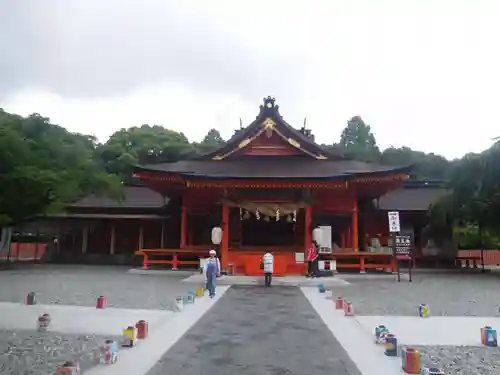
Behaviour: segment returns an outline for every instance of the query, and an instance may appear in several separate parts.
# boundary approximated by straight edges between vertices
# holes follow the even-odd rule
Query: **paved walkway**
[[[232,374],[245,375],[250,374],[271,375],[325,375],[360,375],[359,371],[322,321],[299,289],[292,287],[273,287],[268,289],[252,286],[233,286],[210,311],[177,342],[148,373],[148,375],[180,374],[185,375],[219,375]]]

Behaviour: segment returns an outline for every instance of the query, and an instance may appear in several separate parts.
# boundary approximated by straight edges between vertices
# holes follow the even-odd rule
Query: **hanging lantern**
[[[243,218],[243,210],[240,206],[239,211],[239,212],[240,220],[244,219]]]
[[[276,210],[276,221],[279,221],[280,219],[280,211],[278,207]]]
[[[260,220],[260,214],[258,209],[256,209],[256,211],[255,215],[257,220]]]
[[[288,215],[286,219],[287,223],[292,223],[293,219],[292,221],[292,216],[290,215]]]
[[[293,222],[296,222],[297,220],[297,212],[295,209],[293,212]]]
[[[249,211],[246,210],[243,216],[244,221],[245,220],[249,220],[250,219],[250,215]]]
[[[212,230],[211,234],[211,238],[212,242],[214,245],[218,245],[221,243],[222,239],[222,229],[219,227],[214,227]]]
[[[269,222],[270,220],[269,216],[265,216],[264,219],[264,221]]]

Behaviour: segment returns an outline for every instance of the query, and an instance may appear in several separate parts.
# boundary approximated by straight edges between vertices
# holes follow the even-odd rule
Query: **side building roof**
[[[433,181],[406,181],[400,188],[390,191],[386,194],[375,200],[374,204],[379,210],[390,211],[426,211],[434,204],[438,202],[441,198],[450,193],[450,190],[446,188],[443,182]]]
[[[106,196],[102,196],[90,195],[70,205],[69,208],[147,208],[162,208],[168,200],[168,198],[164,199],[162,195],[152,190],[145,186],[124,186],[124,196],[123,201]]]

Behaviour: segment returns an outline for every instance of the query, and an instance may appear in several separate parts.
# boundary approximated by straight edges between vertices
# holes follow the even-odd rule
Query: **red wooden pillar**
[[[181,208],[181,220],[180,227],[181,225],[180,232],[181,230],[180,237],[180,248],[182,249],[186,247],[186,243],[187,217],[187,208],[183,205]]]
[[[358,231],[358,210],[357,199],[355,199],[353,203],[352,216],[352,221],[351,225],[352,229],[351,233],[352,235],[352,245],[353,251],[359,251],[358,236],[359,238]]]
[[[188,246],[192,246],[193,244],[193,231],[192,224],[191,221],[187,231],[187,244]]]
[[[177,253],[173,253],[172,258],[172,270],[177,270],[178,268],[179,263],[178,262],[178,255]]]
[[[229,242],[229,208],[226,202],[223,202],[222,205],[222,239],[220,247],[221,263],[221,269],[226,272],[227,269],[228,262]]]
[[[304,237],[305,241],[304,246],[304,251],[308,251],[307,250],[312,244],[312,232],[311,228],[312,220],[312,207],[309,205],[305,207],[305,218],[304,222],[305,228],[304,234],[305,233]]]

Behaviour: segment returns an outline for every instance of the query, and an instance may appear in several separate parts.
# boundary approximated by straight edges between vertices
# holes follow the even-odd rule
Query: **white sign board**
[[[319,247],[325,249],[323,248],[331,249],[332,245],[332,231],[331,226],[319,226],[319,230],[320,229],[322,233],[321,238],[322,242],[318,244],[321,246]]]
[[[299,263],[304,263],[305,259],[305,255],[304,253],[296,252],[295,255],[295,259],[296,263],[301,264]]]
[[[400,232],[401,230],[400,223],[399,212],[395,211],[391,211],[393,212],[388,212],[389,227],[389,231],[392,233],[393,232]]]

